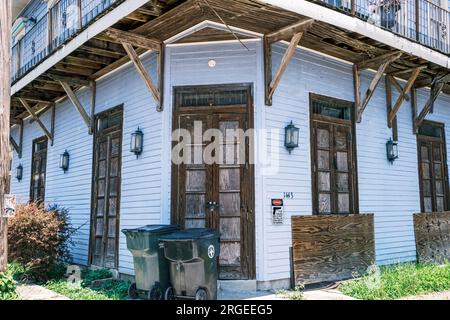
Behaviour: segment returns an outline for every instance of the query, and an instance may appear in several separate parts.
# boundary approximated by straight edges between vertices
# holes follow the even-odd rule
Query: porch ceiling
[[[164,41],[206,20],[220,23],[224,22],[230,26],[262,34],[268,34],[308,19],[307,17],[254,0],[161,0],[156,7],[150,2],[132,14],[124,18],[112,27],[156,40]],[[85,85],[90,81],[95,80],[112,71],[129,61],[127,54],[121,44],[104,33],[102,33],[87,42],[43,74],[30,83],[12,97],[12,124],[17,123],[17,119],[26,118],[28,114],[18,99],[20,97],[36,104],[33,110],[39,113],[38,108],[42,108],[42,101],[53,102],[65,97],[65,93],[55,77],[70,79],[75,90]],[[300,45],[353,63],[364,61],[394,51],[394,49],[382,43],[356,33],[345,30],[323,22],[316,21],[302,39]],[[428,86],[436,74],[444,69],[433,63],[405,53],[402,58],[391,64],[385,73],[397,73],[398,77],[407,80],[415,67],[426,66],[415,83],[417,87]],[[198,32],[182,39],[177,42],[188,42],[230,40],[235,35],[221,31],[206,28]],[[147,49],[137,48],[136,53],[143,54]],[[443,91],[450,94],[450,87],[447,83]],[[243,40],[249,36],[238,36]]]

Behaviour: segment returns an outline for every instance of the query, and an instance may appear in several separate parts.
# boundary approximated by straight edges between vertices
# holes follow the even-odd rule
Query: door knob
[[[207,206],[210,210],[211,212],[218,208],[219,206],[217,202],[213,201],[209,201],[207,204]]]

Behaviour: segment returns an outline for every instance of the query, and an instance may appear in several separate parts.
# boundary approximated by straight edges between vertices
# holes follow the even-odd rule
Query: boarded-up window
[[[46,166],[47,156],[47,138],[43,137],[33,141],[32,158],[31,186],[30,187],[30,200],[40,202],[44,201],[45,191]]]
[[[357,199],[356,176],[354,132],[352,118],[353,104],[349,102],[311,94],[311,122],[312,138],[311,142],[313,187],[313,210],[315,214],[347,214],[357,212]]]
[[[446,151],[444,135],[444,127],[440,124],[429,122],[424,122],[419,128],[419,133],[417,137],[418,141],[419,179],[420,177],[421,208],[422,212],[440,212],[448,210],[448,181],[446,161],[447,156]]]

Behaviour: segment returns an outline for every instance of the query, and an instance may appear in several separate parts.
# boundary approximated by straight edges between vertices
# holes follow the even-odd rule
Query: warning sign
[[[15,195],[8,194],[4,196],[4,207],[2,211],[2,216],[8,218],[14,216],[16,208],[16,199]]]

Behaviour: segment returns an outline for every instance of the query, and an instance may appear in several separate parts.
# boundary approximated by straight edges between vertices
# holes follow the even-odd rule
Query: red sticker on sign
[[[272,206],[283,206],[283,200],[281,199],[272,199]]]

